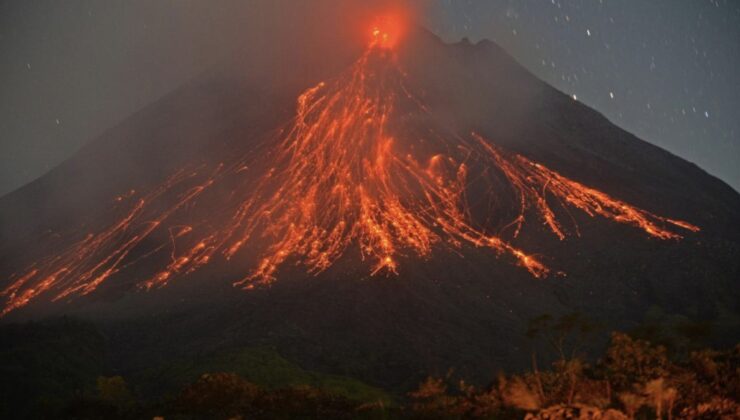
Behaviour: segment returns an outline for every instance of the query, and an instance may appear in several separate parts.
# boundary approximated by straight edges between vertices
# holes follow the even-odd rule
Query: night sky
[[[423,5],[421,21],[447,41],[488,38],[498,43],[535,74],[566,93],[604,113],[611,121],[644,139],[686,158],[740,190],[740,81],[740,0],[415,0]],[[265,2],[176,0],[113,2],[41,0],[32,2],[10,1],[0,2],[0,194],[12,191],[48,171],[97,135],[213,64],[235,47],[246,29],[272,21],[264,15],[280,13],[280,5],[309,4],[298,1]]]
[[[453,40],[467,35],[472,40],[487,38],[497,42],[540,78],[605,114],[610,120],[641,138],[666,149],[694,163],[733,186],[737,191],[740,187],[740,1],[732,0],[512,0],[506,1],[462,0],[436,0],[430,14],[431,28],[446,39]]]

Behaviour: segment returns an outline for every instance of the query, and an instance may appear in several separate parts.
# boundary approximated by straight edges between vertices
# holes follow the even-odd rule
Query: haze
[[[215,5],[204,1],[104,2],[89,1],[59,2],[0,2],[0,133],[0,194],[7,193],[46,173],[99,134],[236,51],[266,51],[265,45],[344,36],[355,36],[361,19],[382,2],[294,1],[222,1]],[[423,23],[449,41],[465,37],[495,39],[540,77],[593,106],[626,129],[697,164],[737,188],[740,184],[740,170],[737,165],[738,97],[732,74],[737,65],[739,9],[726,2],[715,5],[674,8],[681,13],[666,14],[669,7],[643,7],[632,1],[617,9],[608,5],[577,7],[559,2],[543,5],[538,2],[477,1],[469,2],[416,2]],[[650,41],[670,38],[678,26],[690,28],[682,33],[695,44],[676,42],[664,53]],[[616,31],[592,23],[616,20],[619,27],[633,29]],[[585,69],[578,83],[570,75],[572,69]],[[629,75],[621,80],[611,80],[610,71]],[[676,24],[698,18],[697,27]],[[611,51],[594,54],[606,44]],[[347,22],[346,16],[357,16],[357,22]],[[674,63],[661,61],[668,53]],[[617,59],[627,50],[629,59]]]

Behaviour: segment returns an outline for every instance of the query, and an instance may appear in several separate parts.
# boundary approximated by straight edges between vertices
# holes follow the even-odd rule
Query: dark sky
[[[474,40],[486,38],[496,41],[533,72],[556,87],[604,113],[610,120],[643,138],[693,162],[740,190],[740,80],[740,1],[730,0],[411,0],[423,5],[421,21],[446,40],[454,41],[466,36]],[[38,177],[74,153],[83,144],[132,113],[188,80],[253,36],[286,40],[277,36],[290,20],[281,18],[286,10],[303,22],[321,11],[317,0],[242,1],[148,0],[114,1],[0,1],[0,195],[10,191]],[[336,9],[347,0],[320,1],[327,11]]]

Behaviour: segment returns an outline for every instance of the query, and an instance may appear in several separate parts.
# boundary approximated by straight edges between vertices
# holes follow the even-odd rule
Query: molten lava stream
[[[487,248],[529,271],[534,277],[545,277],[549,271],[540,258],[511,244],[503,235],[518,237],[528,219],[537,219],[560,240],[566,240],[569,231],[551,206],[575,210],[640,229],[658,239],[677,239],[682,237],[669,227],[698,232],[694,225],[654,215],[563,176],[520,155],[508,153],[475,133],[468,140],[434,127],[429,110],[412,93],[389,45],[393,40],[378,29],[369,48],[349,70],[335,80],[308,89],[298,98],[296,116],[275,139],[275,146],[269,157],[270,169],[257,177],[245,175],[254,162],[265,158],[247,153],[209,173],[182,170],[152,192],[136,198],[131,193],[118,202],[133,202],[127,215],[107,228],[72,245],[68,250],[33,264],[0,293],[6,299],[2,316],[44,295],[57,300],[90,293],[113,276],[150,257],[169,252],[169,262],[138,283],[144,289],[158,288],[215,260],[250,259],[254,248],[261,249],[255,268],[234,284],[246,288],[275,281],[280,267],[290,261],[305,267],[310,274],[319,274],[337,261],[350,246],[358,246],[363,260],[369,261],[369,274],[397,273],[402,257],[428,258],[436,246],[458,249],[466,245]],[[494,208],[486,218],[494,223],[475,222],[467,197],[473,181],[490,185],[481,198],[490,203],[518,202],[518,214],[511,220],[502,220],[502,213]],[[220,201],[219,212],[205,212],[211,219],[182,223],[183,209],[204,206],[196,199],[216,185],[231,185],[242,182],[227,198],[213,193],[208,202]],[[169,238],[156,249],[143,250],[142,241],[156,236]],[[507,184],[508,194],[495,186]],[[423,121],[421,128],[409,121]]]

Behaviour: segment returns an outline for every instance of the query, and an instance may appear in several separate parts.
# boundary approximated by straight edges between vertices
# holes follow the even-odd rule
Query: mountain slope
[[[156,361],[248,345],[272,344],[306,368],[355,375],[381,385],[402,387],[420,374],[445,372],[450,366],[475,379],[489,378],[494,369],[526,364],[530,354],[523,333],[527,320],[541,314],[580,310],[609,328],[630,328],[654,305],[697,319],[716,320],[738,311],[740,196],[733,189],[685,161],[626,133],[595,112],[537,80],[492,43],[446,45],[422,29],[411,33],[393,51],[393,65],[374,55],[358,74],[342,70],[353,65],[352,53],[338,53],[334,60],[297,56],[289,61],[293,77],[246,70],[240,59],[205,75],[143,110],[38,181],[0,200],[3,287],[7,306],[13,296],[30,296],[7,312],[5,320],[67,312],[100,320],[117,350],[113,357],[122,370],[140,371]],[[143,218],[136,228],[116,230],[101,244],[115,248],[135,238],[120,262],[102,281],[78,283],[86,268],[68,278],[74,292],[65,295],[65,288],[38,295],[39,287],[22,284],[14,289],[25,268],[56,251],[85,241],[87,232],[104,232],[128,214]],[[340,251],[334,258],[316,259],[306,245],[314,234],[283,231],[291,221],[303,218],[323,228],[323,212],[292,207],[313,191],[295,183],[335,185],[341,176],[370,192],[349,198],[348,209],[366,198],[379,211],[346,214],[358,227],[333,242]],[[266,204],[274,219],[255,219],[254,232],[269,230],[260,220],[277,221],[277,232],[236,250],[237,259],[223,259],[220,253],[205,254],[211,243],[184,242],[194,252],[182,261],[182,242],[193,232],[228,232],[201,236],[228,251],[234,244],[230,231],[221,226],[234,216],[234,196]],[[290,152],[293,145],[312,138],[333,139],[344,130],[333,125],[346,109],[348,125],[360,124],[356,110],[365,104],[371,118],[388,118],[388,126],[370,122],[359,137],[346,135],[325,149],[306,142],[306,154],[333,164],[294,170],[295,156],[274,160],[274,138],[286,140]],[[382,172],[347,160],[376,154],[378,133],[392,129],[399,148],[421,156],[405,161],[402,154],[393,155],[400,166],[384,166]],[[323,134],[284,136],[285,123],[296,114],[295,99],[311,85],[329,92],[305,97],[305,120]],[[463,162],[470,175],[459,192],[467,196],[469,207],[444,207]],[[455,169],[413,165],[425,156],[431,166],[440,149]],[[231,284],[249,277],[271,285],[242,292]],[[360,214],[386,223],[377,225],[388,237],[373,237]],[[393,200],[398,199],[405,230],[390,221]],[[140,198],[155,202],[142,213],[131,213],[131,203]],[[394,175],[374,191],[366,176]],[[507,222],[524,216],[522,235],[515,235]],[[304,263],[274,259],[283,249]],[[275,168],[277,180],[252,187]],[[530,258],[547,267],[548,275],[529,266]],[[261,257],[274,258],[262,271],[257,263]],[[317,110],[339,110],[325,121]],[[386,103],[386,87],[393,84],[393,101]],[[355,106],[353,91],[369,97]],[[697,232],[669,222],[672,220],[699,228]],[[242,176],[239,155],[249,159]],[[432,196],[421,206],[420,191]],[[425,179],[442,178],[442,188]],[[156,229],[149,231],[147,223],[157,221]]]

